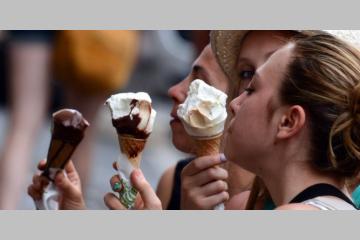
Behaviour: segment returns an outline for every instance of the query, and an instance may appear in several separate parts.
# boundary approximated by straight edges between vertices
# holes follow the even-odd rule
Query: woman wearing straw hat
[[[360,52],[348,44],[328,34],[316,34],[294,40],[272,54],[268,60],[259,68],[245,91],[232,101],[230,105],[233,116],[229,124],[225,141],[225,154],[227,159],[254,173],[262,179],[278,209],[326,210],[335,209],[356,209],[346,187],[346,181],[359,174],[360,168],[360,107]],[[145,203],[145,208],[157,208],[156,201],[140,171],[135,171],[132,176],[133,183],[138,187]]]

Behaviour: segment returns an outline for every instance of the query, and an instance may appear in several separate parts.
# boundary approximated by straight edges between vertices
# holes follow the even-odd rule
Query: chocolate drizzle
[[[130,135],[134,137],[135,138],[141,139],[145,139],[151,134],[144,131],[145,130],[140,130],[138,127],[141,121],[140,114],[133,114],[132,112],[138,103],[139,101],[135,99],[133,99],[130,104],[130,110],[129,115],[115,119],[112,119],[112,123],[116,130],[119,135]],[[144,110],[144,106],[148,112],[149,110],[149,116],[151,112],[151,107],[149,103],[147,102],[140,101],[139,106],[140,111]],[[146,127],[148,123],[149,122],[147,122]]]
[[[145,139],[150,135],[143,130],[139,130],[137,127],[141,120],[138,114],[134,115],[132,115],[132,119],[131,120],[130,116],[126,116],[116,119],[112,119],[112,123],[116,130],[119,135],[130,135],[134,137],[134,138]]]

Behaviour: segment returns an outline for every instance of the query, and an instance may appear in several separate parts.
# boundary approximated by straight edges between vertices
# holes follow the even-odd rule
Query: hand
[[[155,193],[151,186],[146,180],[141,170],[139,169],[134,169],[130,176],[130,180],[132,185],[139,193],[135,202],[134,209],[139,210],[161,210],[162,208],[161,202]],[[112,210],[128,210],[121,203],[118,197],[113,193],[107,193],[104,197],[104,201],[107,207]],[[118,174],[115,174],[110,180],[110,184],[112,188],[115,192],[121,192],[122,188],[115,187],[115,185],[119,186],[120,178]],[[113,164],[114,169],[119,169],[116,163]]]
[[[67,175],[66,177],[63,171],[59,171],[55,176],[54,183],[57,188],[59,192],[59,210],[80,210],[86,208],[82,193],[80,179],[78,174],[71,160],[66,165],[64,169]],[[41,200],[43,193],[45,187],[49,184],[49,180],[44,176],[37,174],[33,178],[33,182],[28,188],[28,194],[35,200]],[[42,160],[38,165],[38,169],[42,171],[45,169],[46,161]]]
[[[181,174],[181,209],[212,209],[217,205],[229,199],[229,195],[227,191],[228,187],[226,180],[228,176],[227,171],[218,165],[222,163],[227,159],[221,154],[218,155],[206,156],[195,159],[184,168]]]

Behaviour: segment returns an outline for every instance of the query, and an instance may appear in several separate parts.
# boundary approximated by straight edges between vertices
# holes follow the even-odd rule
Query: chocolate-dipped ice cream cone
[[[69,160],[76,148],[83,138],[85,130],[89,125],[89,124],[78,111],[71,109],[63,109],[53,113],[52,134],[48,151],[46,164],[44,172],[41,174],[47,177],[53,182],[57,171],[64,168],[66,164]],[[54,210],[58,209],[58,192],[56,187],[51,181],[48,186],[44,190],[42,198],[43,199],[35,201],[36,208],[39,210]]]
[[[84,133],[89,124],[86,119],[84,119],[81,113],[75,110],[71,109],[63,109],[53,113],[52,134],[47,156],[47,161],[44,173],[42,174],[53,180],[50,173],[50,169],[63,169],[66,164],[69,160],[78,145],[84,137]]]
[[[151,97],[146,93],[140,92],[138,93],[122,93],[111,96],[106,102],[110,109],[112,116],[112,123],[116,130],[118,135],[118,139],[121,153],[123,153],[133,168],[140,168],[141,158],[147,139],[152,131],[156,112],[151,106]],[[120,201],[128,208],[132,207],[136,198],[136,190],[132,188],[129,182],[124,180],[125,176],[122,176],[122,182],[124,189],[120,194]]]

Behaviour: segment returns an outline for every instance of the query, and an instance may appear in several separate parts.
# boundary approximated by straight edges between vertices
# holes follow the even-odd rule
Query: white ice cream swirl
[[[152,133],[155,118],[156,116],[156,112],[151,106],[152,101],[150,97],[147,93],[143,92],[139,92],[137,93],[121,93],[111,96],[106,102],[110,109],[112,116],[114,120],[122,118],[128,116],[130,120],[133,120],[137,115],[140,119],[140,121],[136,128],[140,131],[143,131],[148,134]],[[134,104],[134,99],[136,101]]]
[[[178,117],[182,120],[186,131],[189,135],[199,137],[209,137],[217,135],[223,132],[225,121],[227,116],[226,107],[226,103],[227,95],[221,91],[213,87],[208,85],[203,81],[199,79],[195,79],[190,85],[187,98],[184,103],[179,105],[177,112]]]

